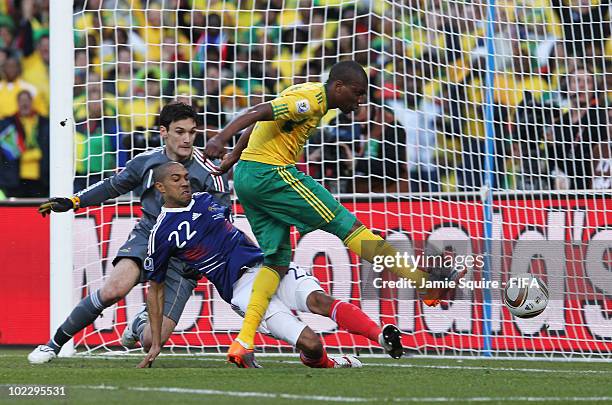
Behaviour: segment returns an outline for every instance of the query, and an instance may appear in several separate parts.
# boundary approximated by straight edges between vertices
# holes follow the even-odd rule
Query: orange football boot
[[[261,366],[256,362],[253,349],[247,349],[242,346],[238,341],[234,340],[230,346],[228,350],[227,355],[228,362],[236,364],[240,368],[261,368]]]

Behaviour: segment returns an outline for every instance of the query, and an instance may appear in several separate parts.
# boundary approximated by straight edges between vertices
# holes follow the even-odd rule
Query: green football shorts
[[[234,175],[234,188],[248,220],[260,246],[264,253],[264,265],[288,266],[291,259],[290,226],[294,225],[302,235],[317,229],[326,231],[344,239],[356,221],[356,217],[343,206],[322,186],[309,176],[297,170],[294,165],[278,166],[251,161],[240,160],[235,168]]]

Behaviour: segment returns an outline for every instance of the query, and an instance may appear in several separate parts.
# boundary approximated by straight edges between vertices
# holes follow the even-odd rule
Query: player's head
[[[166,153],[169,158],[176,161],[181,161],[190,157],[193,150],[193,145],[197,131],[197,124],[196,126],[197,115],[194,109],[189,105],[179,102],[172,102],[164,106],[160,114],[160,134],[165,143]]]
[[[153,173],[154,183],[157,190],[161,193],[164,200],[164,207],[171,208],[184,207],[189,205],[192,197],[188,171],[180,162],[168,162],[154,168]]]
[[[326,86],[329,108],[338,108],[344,113],[349,113],[357,110],[360,103],[364,102],[368,85],[368,78],[364,70],[359,63],[352,61],[342,61],[332,66]]]

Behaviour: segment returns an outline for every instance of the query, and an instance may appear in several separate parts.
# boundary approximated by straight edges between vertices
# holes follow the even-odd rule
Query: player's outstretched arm
[[[149,289],[147,297],[147,304],[152,341],[150,349],[144,359],[139,363],[138,368],[144,368],[151,367],[156,358],[159,354],[161,350],[161,339],[162,317],[162,313],[164,302],[164,282],[159,283],[151,280],[149,283]]]
[[[43,217],[53,212],[65,212],[71,209],[76,209],[99,204],[107,200],[128,192],[136,188],[139,184],[145,159],[138,156],[128,162],[125,168],[117,174],[98,182],[80,191],[71,197],[55,197],[48,200],[39,206],[38,211]]]
[[[65,212],[71,209],[78,209],[80,205],[80,200],[78,196],[73,196],[69,198],[61,197],[55,197],[49,199],[38,207],[38,212],[44,217],[52,212]]]
[[[230,122],[220,133],[209,140],[208,139],[204,152],[209,158],[221,158],[225,153],[225,146],[229,140],[237,133],[260,121],[270,121],[274,119],[272,106],[269,102],[259,104],[251,108]]]

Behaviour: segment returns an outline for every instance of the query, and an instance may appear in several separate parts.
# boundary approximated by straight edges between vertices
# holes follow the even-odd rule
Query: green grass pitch
[[[202,403],[210,404],[357,403],[409,402],[414,403],[574,403],[593,403],[612,402],[612,363],[592,362],[553,362],[549,361],[440,359],[409,357],[396,361],[389,358],[361,358],[365,366],[361,369],[310,369],[301,365],[295,356],[258,358],[264,369],[252,370],[240,370],[226,363],[218,355],[160,356],[153,368],[143,370],[134,368],[142,356],[59,358],[48,364],[33,366],[26,361],[27,350],[3,349],[0,353],[0,403],[13,404],[35,403],[102,404],[160,403],[165,404]],[[24,385],[65,386],[66,397],[60,398],[38,397],[18,398],[9,396],[9,387]]]

